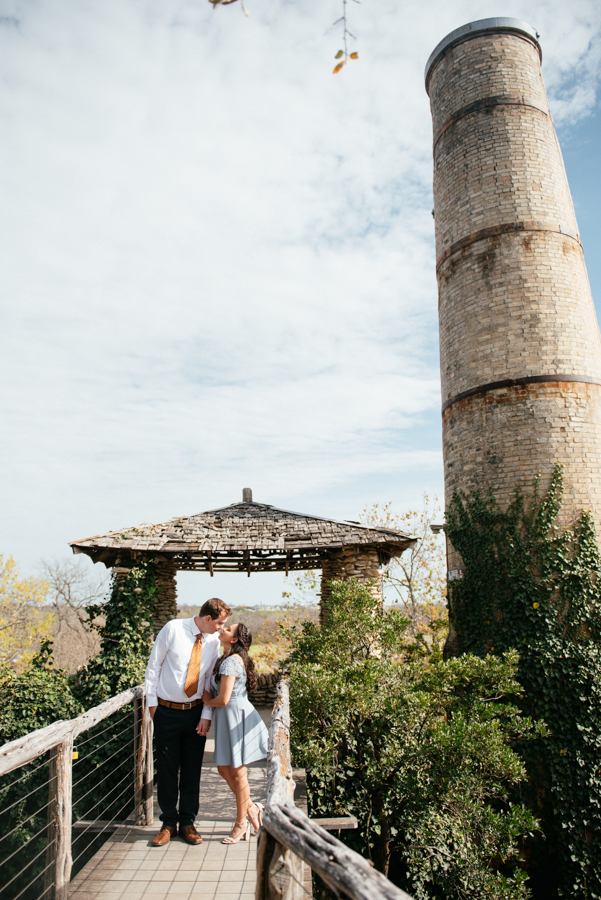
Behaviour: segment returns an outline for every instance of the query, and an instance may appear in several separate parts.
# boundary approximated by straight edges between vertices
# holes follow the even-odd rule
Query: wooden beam
[[[267,805],[264,811],[264,825],[278,843],[288,848],[296,855],[304,860],[336,894],[342,893],[354,900],[411,900],[408,894],[395,886],[383,875],[372,867],[369,862],[312,821],[291,803],[279,806],[273,804]]]
[[[318,825],[326,831],[358,829],[358,820],[353,816],[349,816],[347,817],[321,818],[311,817],[310,821]]]
[[[73,720],[63,721],[62,720],[28,734],[23,737],[0,746],[0,777],[32,761],[68,739],[72,741],[81,733],[89,729],[138,697],[142,697],[144,693],[144,685],[139,685],[112,698],[89,710]]]

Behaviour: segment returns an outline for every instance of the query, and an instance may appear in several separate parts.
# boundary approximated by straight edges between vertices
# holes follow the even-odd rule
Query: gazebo
[[[178,571],[230,572],[254,573],[321,569],[321,602],[322,618],[330,581],[356,578],[363,582],[373,582],[373,589],[381,593],[382,567],[416,542],[411,535],[385,528],[368,526],[352,521],[340,521],[278,509],[268,504],[253,502],[250,488],[244,488],[242,501],[225,507],[155,525],[145,524],[70,542],[74,554],[82,553],[114,570],[117,575],[124,574],[142,557],[154,557],[157,562],[157,598],[155,604],[155,626],[157,630],[177,615],[176,576]]]

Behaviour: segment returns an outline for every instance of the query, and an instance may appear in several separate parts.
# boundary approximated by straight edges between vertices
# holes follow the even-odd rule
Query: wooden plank
[[[353,816],[348,817],[328,818],[327,817],[321,818],[311,817],[311,822],[318,824],[322,828],[327,831],[355,829],[358,828],[358,820]]]
[[[95,725],[135,699],[144,695],[144,685],[139,685],[112,698],[89,710],[73,720],[60,721],[30,733],[14,741],[7,743],[0,747],[0,777],[32,761],[67,740],[73,741],[77,736]]]
[[[130,823],[124,822],[116,822],[109,820],[79,820],[73,823],[72,828],[73,831],[83,831],[91,833],[103,833],[110,834],[122,827],[126,827]]]

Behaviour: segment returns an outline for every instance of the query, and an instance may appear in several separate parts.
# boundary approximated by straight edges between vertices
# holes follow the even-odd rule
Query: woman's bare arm
[[[208,706],[215,708],[227,705],[231,697],[236,677],[235,675],[222,675],[220,681],[220,694],[215,698],[210,698],[207,696],[208,692],[207,691],[203,697],[203,703]]]

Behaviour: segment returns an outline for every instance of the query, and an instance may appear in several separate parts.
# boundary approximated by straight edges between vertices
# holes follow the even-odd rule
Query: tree
[[[364,509],[360,517],[362,524],[389,528],[409,533],[418,539],[416,544],[396,559],[392,559],[384,574],[384,589],[389,588],[400,608],[410,621],[410,633],[414,635],[419,633],[430,636],[439,633],[446,625],[446,555],[443,540],[430,528],[441,515],[437,497],[431,498],[424,492],[422,510],[411,509],[401,514],[392,513],[390,502],[382,504],[376,503]]]
[[[348,18],[347,7],[349,0],[341,0],[341,8],[342,14],[333,24],[342,26],[342,37],[343,49],[340,49],[335,55],[336,64],[333,70],[333,74],[338,74],[349,60],[357,60],[359,57],[357,51],[349,52],[348,39],[356,40],[355,36],[348,28]],[[235,0],[208,0],[215,10],[219,6],[227,6],[237,1]],[[242,10],[245,15],[249,17],[249,11],[242,0],[241,5]],[[358,5],[362,0],[353,0]]]
[[[74,672],[99,650],[100,643],[99,636],[90,616],[90,608],[99,604],[108,591],[108,578],[101,575],[90,577],[89,562],[76,559],[46,562],[43,565],[43,574],[49,586],[49,596],[53,609],[54,620],[53,651],[54,665],[70,673]]]
[[[521,690],[515,678],[517,653],[483,659],[469,655],[444,663],[439,650],[426,658],[407,652],[407,620],[398,609],[383,609],[366,586],[355,581],[334,583],[325,623],[321,627],[309,622],[291,630],[291,731],[295,764],[306,767],[311,816],[355,815],[360,822],[357,832],[346,832],[343,839],[374,862],[375,866],[419,900],[444,897],[448,900],[521,900],[528,897],[519,842],[538,825],[523,804],[510,802],[510,792],[526,779],[525,765],[512,747],[515,741],[526,742],[545,730],[520,713],[511,698]]]
[[[45,580],[32,576],[21,579],[17,563],[13,557],[0,554],[0,663],[8,664],[17,671],[23,671],[33,658],[40,644],[51,636],[52,618],[44,606],[48,599],[49,585]]]

